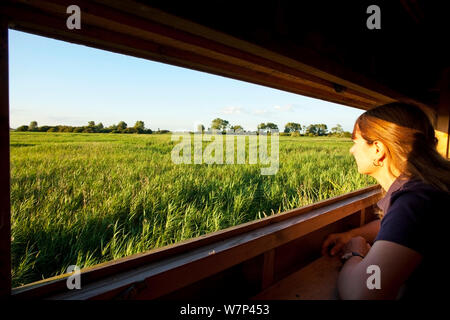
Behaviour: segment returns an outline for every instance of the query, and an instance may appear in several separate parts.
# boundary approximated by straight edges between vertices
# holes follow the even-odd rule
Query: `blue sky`
[[[344,106],[240,81],[151,61],[127,56],[16,31],[9,30],[10,78],[10,127],[15,128],[35,120],[40,125],[55,125],[59,124],[77,126],[86,125],[88,121],[102,122],[105,127],[123,120],[131,127],[138,120],[144,121],[146,128],[156,129],[181,130],[193,130],[201,122],[208,129],[212,120],[218,117],[227,120],[233,125],[242,125],[244,129],[254,131],[260,122],[274,122],[282,131],[286,122],[295,122],[305,125],[316,123],[325,123],[329,130],[338,123],[347,131],[351,131],[354,123],[363,110]]]

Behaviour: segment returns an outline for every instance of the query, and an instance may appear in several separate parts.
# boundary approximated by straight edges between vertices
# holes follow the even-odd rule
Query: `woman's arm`
[[[357,257],[350,258],[344,265],[340,272],[338,279],[338,291],[341,299],[395,299],[398,295],[399,290],[404,283],[410,276],[416,267],[420,264],[422,257],[418,252],[402,245],[393,242],[382,240],[378,240],[373,246],[367,254],[364,259]],[[365,240],[359,237],[360,241],[352,241],[348,249],[351,251],[362,251],[363,246],[360,242]],[[380,288],[369,288],[368,283],[375,276],[379,276],[380,284]],[[380,271],[378,275],[375,275],[374,267]]]
[[[352,236],[352,238],[354,237],[361,236],[366,239],[366,240],[369,244],[373,244],[374,241],[380,229],[381,220],[380,219],[376,219],[376,220],[370,222],[360,227],[353,229],[349,231]]]
[[[322,255],[326,256],[330,255],[333,256],[344,248],[351,239],[360,236],[366,239],[366,241],[372,244],[378,233],[380,228],[380,220],[375,220],[365,225],[345,232],[339,233],[335,233],[328,235],[322,245]]]

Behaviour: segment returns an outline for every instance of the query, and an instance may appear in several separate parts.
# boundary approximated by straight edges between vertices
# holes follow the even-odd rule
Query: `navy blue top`
[[[450,275],[443,260],[447,256],[448,246],[446,236],[449,232],[448,224],[450,211],[450,194],[441,191],[430,185],[425,183],[418,179],[402,180],[403,175],[395,180],[387,192],[384,198],[377,203],[378,207],[383,210],[384,216],[381,221],[380,230],[374,241],[383,240],[394,242],[412,249],[419,253],[422,257],[422,261],[409,278],[402,289],[401,299],[443,299],[437,290],[448,290],[444,283]]]

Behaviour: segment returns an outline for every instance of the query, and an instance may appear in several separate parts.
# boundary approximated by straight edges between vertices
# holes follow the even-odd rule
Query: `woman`
[[[393,103],[370,109],[360,116],[355,123],[352,138],[354,144],[350,150],[356,161],[359,173],[373,176],[383,188],[383,197],[377,204],[382,211],[382,217],[363,226],[344,233],[330,234],[323,243],[322,254],[342,257],[344,264],[340,272],[337,285],[341,299],[438,299],[444,297],[436,290],[449,288],[446,284],[450,275],[442,261],[448,250],[445,236],[448,231],[448,217],[450,213],[450,162],[441,156],[436,150],[437,141],[432,124],[424,112],[418,107],[401,103]]]

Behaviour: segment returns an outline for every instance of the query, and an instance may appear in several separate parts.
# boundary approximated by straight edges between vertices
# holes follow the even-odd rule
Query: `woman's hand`
[[[344,232],[342,233],[334,233],[329,235],[323,243],[322,246],[322,255],[325,256],[333,256],[337,253],[344,249],[347,244],[348,243],[349,243],[353,236],[350,232]]]
[[[367,243],[366,239],[360,236],[358,236],[350,239],[350,240],[347,244],[344,249],[344,253],[353,251],[358,253],[364,256],[367,254],[371,247],[369,243]]]

